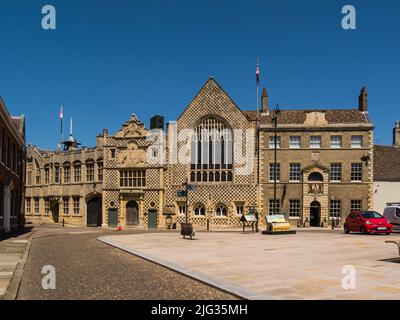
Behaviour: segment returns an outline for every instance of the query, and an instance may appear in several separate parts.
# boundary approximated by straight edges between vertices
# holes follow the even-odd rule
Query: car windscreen
[[[374,211],[367,211],[365,212],[361,212],[362,217],[366,219],[379,219],[384,217],[380,214]]]

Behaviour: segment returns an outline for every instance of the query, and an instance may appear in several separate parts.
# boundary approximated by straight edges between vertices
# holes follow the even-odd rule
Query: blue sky
[[[96,136],[105,128],[114,133],[134,112],[148,126],[151,115],[162,114],[168,120],[175,120],[209,77],[213,75],[243,110],[255,108],[255,58],[260,57],[262,85],[267,86],[272,106],[279,103],[282,108],[349,108],[357,106],[360,89],[364,84],[368,88],[370,114],[376,126],[375,140],[382,144],[391,144],[391,132],[395,120],[400,118],[399,100],[400,84],[400,43],[398,36],[400,29],[400,2],[395,0],[336,1],[306,0],[239,1],[231,0],[196,1],[192,0],[84,0],[43,1],[33,0],[1,0],[0,5],[0,93],[12,114],[25,114],[27,119],[27,142],[47,148],[55,148],[59,139],[59,125],[58,114],[61,103],[65,105],[65,118],[73,117],[75,137],[87,146],[94,146]],[[54,32],[41,29],[41,8],[47,4],[55,5],[57,12],[57,28]],[[355,5],[357,12],[357,30],[342,30],[341,25],[341,8],[347,4]]]

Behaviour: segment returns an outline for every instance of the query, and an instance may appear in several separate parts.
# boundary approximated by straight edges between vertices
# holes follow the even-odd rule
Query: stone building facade
[[[374,145],[374,155],[375,159],[374,164],[374,209],[382,214],[388,202],[396,203],[400,203],[400,122],[396,121],[393,131],[393,145]]]
[[[150,131],[133,115],[116,134],[110,135],[106,129],[98,138],[97,146],[92,149],[85,148],[60,152],[48,152],[33,146],[28,147],[26,216],[33,222],[47,222],[62,221],[80,225],[161,228],[189,220],[200,228],[208,225],[212,228],[239,226],[242,214],[250,211],[259,213],[260,224],[264,222],[263,216],[279,211],[286,214],[293,224],[327,226],[332,217],[339,218],[355,209],[373,208],[373,126],[368,116],[366,88],[361,91],[358,108],[345,110],[282,110],[277,116],[277,166],[274,170],[274,110],[269,109],[267,91],[263,92],[260,111],[242,111],[214,79],[210,78],[175,122],[169,122],[164,135],[164,124],[151,125]],[[275,171],[276,175],[276,210],[274,204]]]
[[[2,99],[0,97],[0,235],[8,232],[15,231],[23,227],[24,223],[24,207],[25,151],[25,120],[23,115],[18,117],[10,116]]]

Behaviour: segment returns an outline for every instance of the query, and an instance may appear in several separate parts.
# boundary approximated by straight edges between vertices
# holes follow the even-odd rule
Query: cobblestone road
[[[99,242],[96,238],[101,235],[117,234],[113,231],[106,231],[99,229],[47,227],[36,227],[34,231],[31,249],[25,266],[21,284],[17,298],[22,300],[33,299],[116,299],[120,300],[129,299],[235,299],[231,295],[165,268]],[[56,273],[56,290],[44,290],[41,285],[42,277],[41,270],[44,265],[51,265],[55,267]],[[122,234],[128,234],[133,232],[125,232]]]

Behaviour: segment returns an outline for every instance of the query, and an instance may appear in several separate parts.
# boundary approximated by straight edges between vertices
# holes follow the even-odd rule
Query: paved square
[[[346,234],[327,231],[302,231],[294,235],[266,236],[268,235],[219,232],[211,233],[203,232],[197,233],[197,239],[192,241],[182,239],[178,233],[152,233],[132,235],[105,236],[98,239],[102,241],[199,279],[249,299],[400,299],[400,264],[382,260],[398,258],[398,249],[394,244],[385,244],[386,240],[400,240],[399,233],[388,236],[370,236],[358,234]],[[342,268],[347,265],[354,266],[357,273],[355,290],[344,290],[341,285],[343,276]]]

